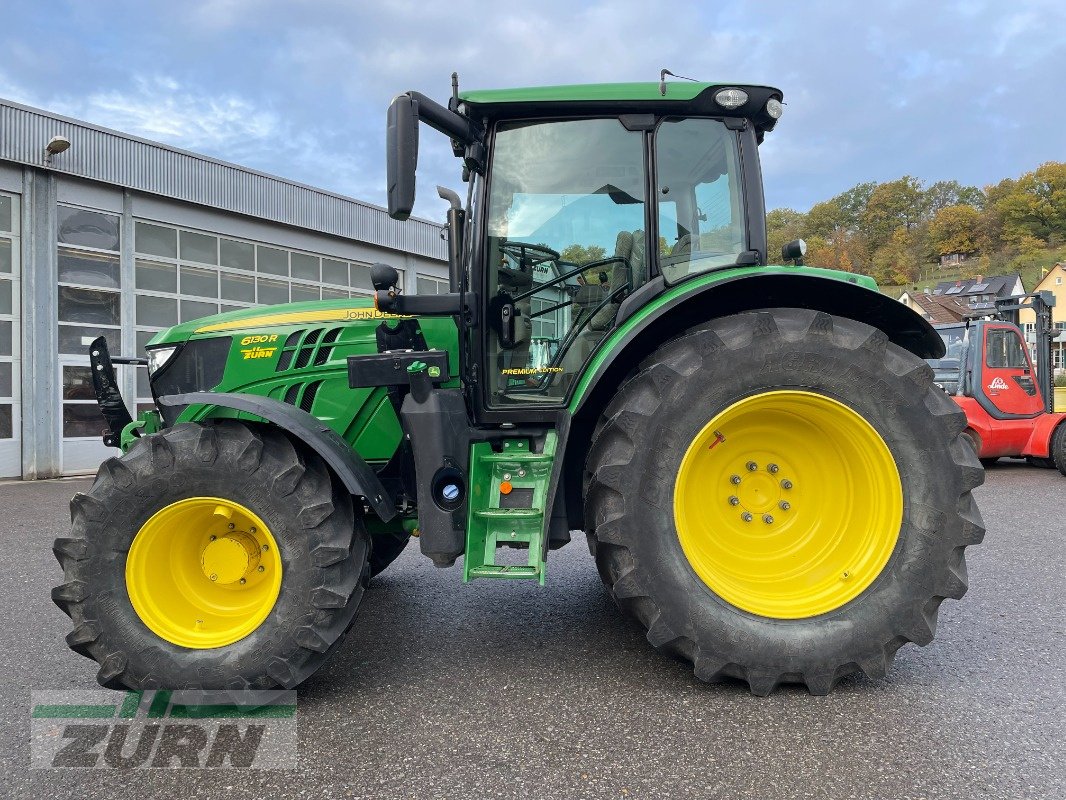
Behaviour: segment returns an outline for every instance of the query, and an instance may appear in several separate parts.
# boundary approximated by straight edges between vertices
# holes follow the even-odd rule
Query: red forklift
[[[944,340],[947,351],[944,358],[928,360],[934,371],[934,381],[949,394],[965,412],[968,426],[966,432],[983,464],[988,467],[1002,457],[1024,458],[1033,466],[1058,469],[1066,476],[1066,413],[1053,413],[1053,371],[1051,361],[1051,342],[1055,332],[1052,323],[1053,294],[1047,291],[995,301],[995,318],[934,326]],[[1035,370],[1018,321],[1018,311],[1031,308],[1036,319],[1034,337],[1037,360]]]

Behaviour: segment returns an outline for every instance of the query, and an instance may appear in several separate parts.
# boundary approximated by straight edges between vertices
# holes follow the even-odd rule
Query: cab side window
[[[739,255],[747,249],[740,176],[737,136],[719,120],[692,118],[678,120],[664,119],[656,131],[658,225],[663,251],[660,261],[663,275],[670,284],[692,275],[735,264]]]

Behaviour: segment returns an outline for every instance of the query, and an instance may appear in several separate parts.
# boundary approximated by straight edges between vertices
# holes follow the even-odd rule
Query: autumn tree
[[[974,253],[980,249],[979,244],[981,236],[981,213],[972,205],[950,205],[939,210],[930,222],[929,233],[936,254],[940,256],[956,253]]]
[[[819,202],[812,206],[806,217],[805,228],[806,235],[812,237],[817,236],[829,240],[847,228],[840,206],[836,199]]]
[[[871,275],[880,283],[898,285],[910,283],[919,277],[921,266],[921,257],[911,232],[906,227],[898,227],[890,235],[888,240],[873,253]]]
[[[767,260],[775,264],[779,259],[782,246],[795,239],[803,237],[806,215],[789,208],[773,209],[767,213],[766,219],[768,246]]]
[[[1015,181],[1005,180],[989,191],[991,204],[1001,220],[1004,240],[1013,244],[1019,243],[1024,237],[1029,236],[1048,244],[1061,242],[1066,236],[1066,163],[1049,162],[1042,165],[1032,172],[1023,175]]]

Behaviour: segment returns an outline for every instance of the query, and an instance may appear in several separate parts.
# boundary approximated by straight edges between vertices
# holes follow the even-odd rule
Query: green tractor
[[[367,584],[416,536],[421,553],[443,568],[462,558],[462,578],[545,581],[548,555],[584,530],[600,576],[621,610],[640,621],[653,647],[689,661],[701,680],[740,679],[760,696],[782,683],[800,683],[820,695],[851,672],[881,678],[902,644],[931,642],[940,602],[966,592],[965,547],[982,540],[983,523],[970,491],[984,479],[958,408],[934,383],[925,359],[943,356],[945,345],[930,325],[863,276],[803,266],[801,240],[784,246],[781,265],[769,265],[758,146],[782,114],[782,92],[763,86],[652,82],[453,93],[447,108],[414,91],[396,97],[388,113],[388,195],[390,216],[406,220],[414,204],[419,122],[448,136],[470,190],[465,203],[446,188],[450,293],[430,296],[403,294],[396,269],[379,264],[371,269],[376,298],[313,302],[238,311],[179,325],[154,337],[145,358],[156,408],[132,420],[116,388],[111,357],[99,339],[89,353],[110,444],[124,451],[103,463],[90,490],[72,499],[72,532],[53,546],[66,575],[52,598],[74,620],[68,646],[99,663],[98,681],[111,688],[292,688],[308,678],[341,645]]]

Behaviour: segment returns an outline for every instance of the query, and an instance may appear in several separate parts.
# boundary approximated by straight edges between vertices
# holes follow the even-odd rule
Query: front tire
[[[812,694],[826,694],[841,677],[860,670],[870,677],[883,677],[897,649],[909,640],[923,646],[932,640],[941,600],[961,597],[967,588],[963,547],[981,541],[985,529],[970,490],[982,482],[984,473],[963,434],[966,419],[953,401],[933,384],[930,367],[866,324],[807,310],[776,309],[721,318],[661,346],[616,394],[594,438],[587,463],[586,522],[600,575],[621,608],[642,623],[653,646],[692,661],[696,676],[708,682],[728,677],[746,680],[754,694],[765,695],[780,683],[804,682]],[[794,503],[783,509],[785,480],[795,480]]]
[[[65,582],[53,590],[52,598],[75,624],[66,641],[73,650],[100,663],[98,683],[113,689],[247,689],[294,688],[321,666],[351,625],[364,589],[368,539],[348,493],[334,481],[318,455],[297,448],[288,437],[274,429],[226,421],[216,423],[182,424],[139,440],[124,456],[104,461],[90,490],[71,500],[71,536],[57,539],[52,549],[64,570]]]

